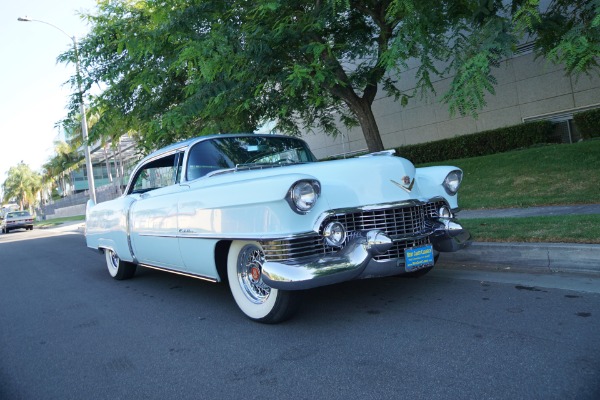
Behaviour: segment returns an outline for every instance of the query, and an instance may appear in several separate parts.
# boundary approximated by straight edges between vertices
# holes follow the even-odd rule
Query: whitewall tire
[[[136,264],[128,262],[121,260],[118,256],[113,250],[109,249],[105,249],[105,255],[108,271],[111,276],[112,277],[117,280],[122,280],[131,278],[135,274],[136,268]]]
[[[295,292],[277,290],[266,285],[262,280],[262,266],[264,262],[263,250],[258,242],[246,241],[234,241],[230,247],[227,262],[227,275],[232,294],[238,306],[247,317],[255,321],[265,323],[275,323],[283,321],[291,317],[297,308],[298,300]]]

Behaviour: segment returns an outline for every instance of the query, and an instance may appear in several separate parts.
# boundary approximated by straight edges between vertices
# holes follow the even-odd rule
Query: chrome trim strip
[[[125,226],[126,231],[127,241],[128,247],[134,263],[137,263],[138,261],[134,251],[133,248],[131,237],[131,212],[132,208],[136,201],[133,201],[128,207],[127,211],[126,222],[126,228]]]
[[[140,234],[140,236],[160,237],[184,239],[202,239],[235,240],[251,240],[260,241],[283,240],[289,240],[294,239],[315,237],[316,232],[307,232],[295,234],[281,235],[266,235],[244,236],[236,236],[221,234],[188,234],[184,235],[176,234]]]
[[[154,155],[151,158],[143,159],[137,164],[135,168],[130,175],[129,179],[124,192],[124,195],[130,195],[129,190],[133,184],[133,180],[139,170],[144,166],[150,162],[154,161],[157,159],[174,154],[178,152],[185,151],[189,144],[186,143],[162,153]]]
[[[139,265],[146,268],[167,272],[182,276],[189,277],[215,283],[219,281],[217,279],[204,276],[180,271],[167,268],[154,266],[147,264],[137,264]]]

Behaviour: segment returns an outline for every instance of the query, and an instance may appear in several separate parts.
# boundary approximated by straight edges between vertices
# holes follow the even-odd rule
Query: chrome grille
[[[261,243],[267,261],[293,261],[321,254],[327,254],[328,248],[331,253],[335,251],[335,249],[325,245],[322,237],[316,234],[300,238],[296,238],[284,240],[266,241]]]
[[[425,228],[426,219],[438,216],[437,209],[446,203],[441,200],[434,202],[414,205],[341,213],[336,213],[327,217],[322,223],[318,234],[304,236],[297,238],[262,242],[265,257],[267,261],[291,262],[298,262],[305,258],[333,253],[340,249],[325,245],[322,234],[324,228],[328,223],[336,221],[342,223],[347,229],[348,237],[352,237],[354,232],[372,230],[380,230],[391,236],[401,236],[421,233]],[[383,255],[376,256],[375,260],[404,259],[404,249],[430,243],[428,237],[422,239],[411,241],[401,241],[395,242],[391,249]]]

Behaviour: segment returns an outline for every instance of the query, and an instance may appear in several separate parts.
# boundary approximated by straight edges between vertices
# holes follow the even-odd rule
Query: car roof
[[[240,133],[235,134],[216,134],[196,137],[182,141],[166,146],[151,153],[142,159],[141,161],[145,161],[153,158],[179,149],[183,149],[189,147],[194,144],[202,141],[217,138],[245,137],[263,137],[286,138],[294,138],[291,136],[268,134]]]

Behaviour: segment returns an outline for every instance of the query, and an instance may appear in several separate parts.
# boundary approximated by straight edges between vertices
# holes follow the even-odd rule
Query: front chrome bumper
[[[379,264],[372,258],[387,251],[393,246],[393,240],[381,230],[362,231],[351,240],[345,247],[336,253],[313,257],[296,263],[288,263],[273,261],[266,261],[262,267],[262,278],[265,283],[273,288],[284,290],[303,290],[347,281],[362,277],[371,277],[391,275],[395,273],[384,272],[377,273],[377,264],[367,268],[371,263]],[[465,247],[470,243],[470,234],[457,222],[453,219],[445,218],[438,218],[430,221],[427,236],[429,236],[434,249],[441,252],[453,252]],[[396,274],[401,274],[403,270],[396,269]],[[386,266],[391,263],[385,262]]]
[[[469,245],[471,241],[471,234],[465,229],[453,218],[438,218],[431,221],[433,233],[430,238],[432,244],[435,250],[442,252],[455,252]]]

